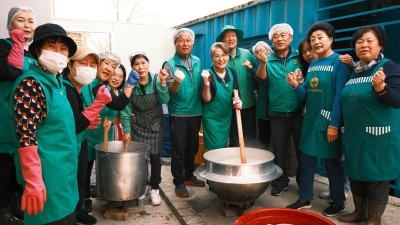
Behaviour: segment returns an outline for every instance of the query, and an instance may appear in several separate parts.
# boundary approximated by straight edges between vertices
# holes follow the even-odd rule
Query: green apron
[[[10,89],[13,87],[14,81],[5,81],[0,83],[0,118],[4,118],[0,120],[0,153],[5,153],[14,154],[17,148],[18,144],[15,131],[11,129],[12,127],[12,123],[14,122],[13,113],[11,115],[10,110],[8,110],[10,98],[14,91]],[[24,63],[23,72],[28,71],[30,64],[36,63],[36,60],[30,57],[24,56]],[[6,40],[12,46],[12,41],[8,38]]]
[[[100,113],[101,120],[101,124],[97,126],[97,128],[93,130],[87,130],[84,135],[86,137],[88,145],[88,161],[92,161],[95,160],[96,153],[95,148],[96,145],[104,142],[104,131],[103,127],[104,117],[105,119],[106,115],[108,120],[112,120],[117,114],[118,116],[118,111],[113,110],[109,108],[106,105]],[[91,84],[87,85],[82,88],[82,93],[84,98],[84,102],[86,106],[88,106],[93,102],[95,98],[92,92],[93,87],[94,87],[100,83],[100,82],[97,77]],[[112,131],[110,128],[108,135],[108,139],[112,141]],[[106,86],[109,91],[111,92],[111,88],[108,86]]]
[[[230,127],[231,126],[232,108],[233,80],[233,76],[230,70],[227,67],[226,71],[230,79],[229,83],[220,82],[217,78],[217,76],[212,70],[208,69],[215,82],[216,88],[216,92],[213,100],[208,103],[203,105],[203,112],[202,123],[204,139],[204,145],[207,150],[219,149],[220,148],[225,148],[228,140]]]
[[[341,95],[341,99],[344,122],[343,145],[345,156],[345,165],[346,173],[349,178],[362,181],[383,181],[392,180],[399,176],[400,172],[400,110],[389,107],[383,103],[377,98],[371,85],[372,77],[383,64],[389,60],[383,58],[378,64],[373,72],[367,77],[351,78],[346,84]]]
[[[335,92],[335,85],[333,77],[334,67],[335,64],[338,60],[338,55],[330,57],[317,61],[318,65],[313,63],[313,67],[310,67],[305,83],[307,84],[307,90],[306,109],[304,115],[300,146],[300,150],[304,153],[311,156],[323,158],[340,158],[342,154],[340,142],[340,137],[336,140],[330,143],[327,142],[327,132],[331,117],[330,115],[333,104]]]
[[[78,156],[81,149],[81,145],[83,141],[85,136],[86,130],[83,131],[78,134],[76,134],[77,138],[77,144]],[[75,88],[71,82],[67,80],[63,80],[63,82],[65,86],[69,86],[75,89]],[[84,103],[84,108],[88,107],[87,106],[86,107]]]
[[[78,155],[76,144],[75,125],[72,111],[66,95],[65,87],[62,84],[62,75],[57,79],[52,75],[47,74],[40,68],[35,65],[31,65],[30,70],[17,79],[13,89],[15,90],[20,81],[27,77],[32,77],[38,80],[45,94],[47,107],[47,115],[44,121],[39,124],[37,130],[38,151],[42,166],[42,175],[47,194],[47,200],[45,203],[43,212],[36,215],[28,215],[25,211],[24,220],[25,224],[29,225],[32,224],[39,225],[59,220],[74,212],[78,199],[77,171]]]

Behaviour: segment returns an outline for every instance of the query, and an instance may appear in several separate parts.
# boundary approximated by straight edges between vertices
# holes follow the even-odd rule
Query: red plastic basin
[[[304,225],[336,225],[333,222],[323,217],[307,211],[297,210],[293,209],[279,208],[267,208],[265,209],[260,209],[251,211],[246,213],[241,216],[235,221],[234,225],[254,225],[281,224]]]

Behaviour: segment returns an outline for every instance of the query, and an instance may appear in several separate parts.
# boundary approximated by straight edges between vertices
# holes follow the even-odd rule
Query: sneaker
[[[331,202],[330,206],[324,210],[323,215],[327,216],[328,217],[333,217],[338,215],[345,210],[345,206],[344,203],[343,203],[339,205],[333,202]]]
[[[177,196],[182,198],[189,197],[189,193],[187,189],[186,188],[185,184],[178,184],[177,186],[176,184],[175,191],[175,192]]]
[[[275,196],[279,196],[283,194],[282,193],[285,191],[288,191],[289,189],[289,188],[288,184],[276,184],[276,185],[271,191],[271,195]]]
[[[159,193],[159,189],[152,189],[151,191],[150,189],[150,194],[151,202],[153,206],[157,206],[161,204],[161,198]]]
[[[95,219],[94,217],[90,215],[85,212],[78,212],[80,213],[76,213],[76,218],[77,222],[81,224],[92,225],[97,223],[96,217]]]
[[[329,189],[325,191],[324,191],[319,194],[319,198],[321,199],[328,200],[331,198]],[[347,192],[343,193],[345,194],[345,199],[346,201],[348,197],[348,193]]]
[[[87,214],[91,215],[93,213],[92,206],[92,200],[89,198],[88,198],[84,200],[84,210]]]
[[[193,176],[193,177],[188,180],[187,180],[184,182],[185,184],[186,185],[199,187],[203,187],[205,186],[205,182],[204,181],[199,179],[195,176]]]
[[[303,202],[299,199],[294,203],[292,204],[287,206],[286,208],[295,209],[299,209],[297,210],[304,209],[310,209],[312,206],[310,202],[311,201],[307,201]]]

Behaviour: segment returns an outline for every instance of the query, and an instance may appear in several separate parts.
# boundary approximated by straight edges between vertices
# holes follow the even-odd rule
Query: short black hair
[[[335,31],[334,27],[330,24],[326,22],[318,21],[320,22],[318,22],[314,24],[308,29],[307,34],[307,38],[309,42],[312,34],[312,33],[318,30],[320,30],[324,31],[327,35],[329,37],[333,38],[334,41],[335,37]]]
[[[136,59],[140,58],[144,58],[148,63],[149,61],[149,60],[147,56],[143,54],[138,54],[133,57],[132,58],[130,64],[131,62],[131,67],[133,67],[133,65]]]
[[[360,39],[365,33],[370,32],[374,33],[374,34],[378,40],[379,44],[383,47],[385,45],[387,38],[386,40],[386,36],[385,31],[378,26],[376,25],[366,25],[368,26],[364,26],[358,29],[352,37],[351,43],[351,47],[355,48],[355,45],[358,39]]]

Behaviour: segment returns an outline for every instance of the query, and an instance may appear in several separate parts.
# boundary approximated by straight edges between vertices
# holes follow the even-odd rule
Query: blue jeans
[[[329,188],[331,192],[331,198],[334,203],[338,204],[342,204],[345,200],[344,189],[343,191],[344,183],[344,175],[343,168],[339,159],[325,159],[325,168],[329,182]],[[311,201],[313,197],[313,188],[315,168],[316,168],[318,158],[316,157],[301,153],[301,158],[300,183],[300,188],[299,193],[301,201]]]

